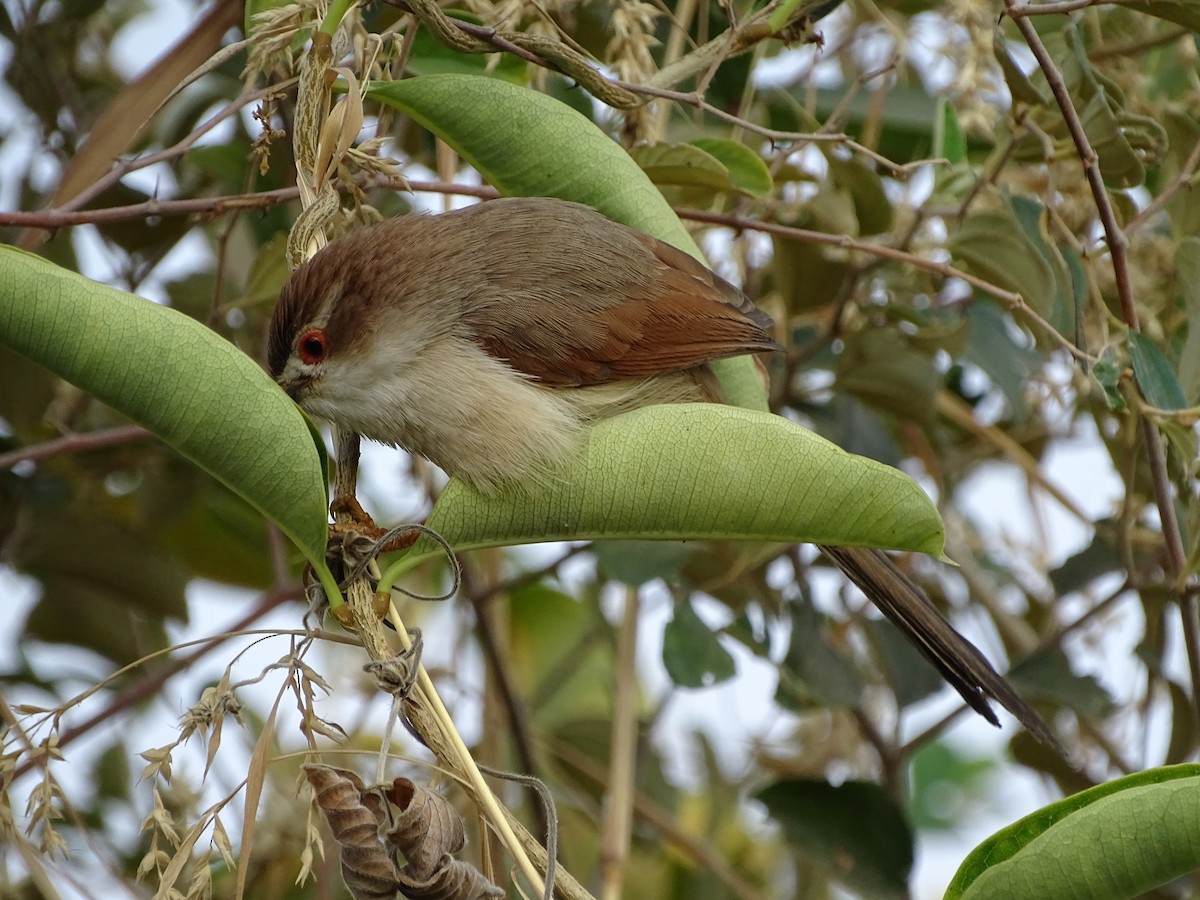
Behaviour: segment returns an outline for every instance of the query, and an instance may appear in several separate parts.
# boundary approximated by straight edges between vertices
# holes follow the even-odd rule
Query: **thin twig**
[[[116,427],[100,431],[69,435],[39,444],[22,448],[0,455],[0,471],[7,470],[22,462],[36,461],[61,455],[65,455],[140,441],[153,437],[152,433],[138,425]]]
[[[1090,143],[1062,75],[1032,22],[1014,15],[1016,11],[1026,8],[1018,6],[1015,0],[1006,0],[1006,9],[1029,46],[1043,73],[1054,96],[1076,149],[1106,236],[1117,290],[1121,303],[1124,321],[1133,329],[1139,328],[1137,312],[1133,302],[1127,255],[1127,242],[1120,228],[1109,198],[1098,163],[1098,157]]]
[[[1077,631],[1090,621],[1108,610],[1130,592],[1132,587],[1130,582],[1127,578],[1119,587],[1087,609],[1073,621],[1059,627],[1054,631],[1041,639],[1030,655],[1057,649],[1067,637]]]
[[[1086,527],[1092,527],[1092,519],[1060,488],[1042,473],[1039,462],[1015,440],[1000,428],[983,424],[976,419],[967,403],[947,389],[938,390],[935,400],[937,412],[957,426],[974,434],[1003,453],[1023,471],[1028,481],[1038,485],[1054,498],[1062,507]]]
[[[759,231],[810,243],[825,245],[890,259],[949,278],[959,279],[1001,301],[1034,323],[1077,359],[1090,363],[1096,359],[1078,347],[1027,305],[1020,294],[1001,288],[990,282],[948,264],[934,261],[885,245],[861,241],[849,236],[815,231],[732,215],[689,209],[676,210],[682,218],[744,230]]]
[[[1200,162],[1200,140],[1192,149],[1175,178],[1158,193],[1149,204],[1127,223],[1125,227],[1125,234],[1131,233],[1156,214],[1166,205],[1175,194],[1189,184]]]
[[[251,624],[285,602],[296,599],[303,594],[299,585],[291,585],[265,593],[249,613],[225,632],[202,644],[190,654],[172,660],[161,668],[153,671],[118,694],[102,711],[59,733],[56,745],[59,749],[90,732],[97,726],[108,722],[156,694],[172,676],[190,668],[205,656],[245,630]],[[38,764],[31,760],[15,770],[14,779],[28,772]],[[82,700],[76,697],[67,704],[71,708]]]
[[[529,707],[521,697],[514,680],[511,664],[506,658],[502,644],[502,635],[496,621],[496,604],[489,601],[502,594],[497,585],[493,584],[485,591],[474,591],[477,598],[471,598],[476,620],[475,632],[491,676],[487,686],[489,691],[498,695],[507,719],[508,731],[520,770],[531,777],[539,777],[540,770],[534,748],[534,730]],[[549,834],[549,824],[540,805],[534,805],[535,834]],[[469,585],[470,568],[464,567],[464,586]]]
[[[600,900],[618,900],[622,896],[630,850],[633,807],[636,790],[636,766],[638,727],[637,649],[640,605],[639,588],[628,586],[625,590],[624,607],[618,636],[610,745],[610,767],[606,782],[605,803],[600,836]]]
[[[1015,20],[1027,17],[1041,15],[1064,14],[1099,5],[1130,6],[1149,5],[1146,0],[1059,0],[1059,2],[1032,4],[1016,7],[1012,3],[1008,4],[1007,15]]]
[[[174,145],[157,152],[125,161],[116,166],[86,189],[58,208],[64,211],[77,210],[105,191],[114,186],[131,173],[158,163],[172,160],[183,155],[193,147],[198,140],[226,119],[236,114],[248,104],[285,90],[295,83],[296,79],[287,81],[241,95],[233,100]]]
[[[1141,54],[1148,50],[1156,48],[1179,40],[1192,34],[1192,29],[1182,26],[1177,28],[1141,39],[1118,44],[1107,44],[1089,48],[1089,57],[1093,63],[1111,59],[1124,59]]]
[[[242,194],[172,200],[151,199],[141,203],[103,209],[80,211],[58,209],[35,212],[0,212],[0,226],[56,228],[80,225],[100,225],[145,218],[194,215],[213,217],[230,212],[269,208],[299,199],[299,188],[294,186],[253,194]],[[480,186],[438,181],[410,181],[403,183],[398,180],[372,176],[359,183],[366,189],[387,189],[469,196],[485,199],[495,199],[500,193],[490,186]]]
[[[690,831],[681,825],[675,812],[665,809],[640,791],[635,793],[633,800],[635,816],[663,836],[664,843],[695,862],[697,868],[709,874],[739,900],[762,900],[762,891],[749,883],[732,867],[721,852],[698,838]],[[567,767],[596,788],[603,790],[607,785],[608,772],[591,757],[561,740],[552,744],[554,755]]]
[[[1127,238],[1118,223],[1100,172],[1097,155],[1090,144],[1063,77],[1030,19],[1014,15],[1020,8],[1015,0],[1005,0],[1006,8],[1034,55],[1051,89],[1075,146],[1105,233],[1123,318],[1131,330],[1141,330],[1133,297],[1127,255]],[[1140,425],[1147,452],[1156,504],[1158,510],[1171,573],[1181,594],[1179,601],[1192,685],[1193,715],[1200,724],[1200,634],[1195,593],[1183,590],[1187,574],[1187,559],[1173,502],[1163,445],[1156,424],[1142,415]]]

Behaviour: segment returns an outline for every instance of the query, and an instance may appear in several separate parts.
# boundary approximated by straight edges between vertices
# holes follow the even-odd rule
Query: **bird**
[[[308,413],[353,434],[417,453],[486,494],[548,482],[582,447],[592,423],[640,407],[662,403],[726,401],[709,363],[722,358],[782,350],[768,332],[773,323],[742,291],[681,249],[605,217],[586,205],[549,198],[505,198],[436,215],[410,214],[386,220],[330,243],[290,274],[274,310],[266,341],[270,376]],[[1000,703],[1043,743],[1061,749],[1046,723],[883,551],[868,548],[823,546],[819,548],[900,630],[976,712],[998,727],[991,700]]]

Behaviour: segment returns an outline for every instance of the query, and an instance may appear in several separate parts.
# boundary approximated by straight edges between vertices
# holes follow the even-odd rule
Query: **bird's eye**
[[[328,351],[326,336],[321,330],[304,333],[297,342],[297,351],[301,360],[308,365],[314,365],[324,361]]]

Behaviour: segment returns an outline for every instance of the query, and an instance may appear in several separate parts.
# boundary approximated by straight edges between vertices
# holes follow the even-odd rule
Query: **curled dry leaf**
[[[392,784],[368,788],[354,772],[328,766],[311,764],[303,767],[304,774],[314,789],[317,802],[341,848],[342,874],[347,887],[356,900],[380,900],[394,898],[397,894],[410,900],[479,900],[504,897],[504,891],[487,881],[473,866],[452,858],[465,844],[465,833],[461,819],[442,797],[405,779],[395,779]]]
[[[417,785],[405,778],[396,778],[390,787],[378,789],[396,811],[391,825],[384,836],[385,841],[403,854],[408,863],[407,868],[415,880],[424,881],[432,877],[443,855],[457,853],[465,846],[466,838],[461,818],[442,796]]]
[[[401,895],[409,900],[486,900],[504,898],[506,893],[489,882],[474,866],[446,855],[434,876],[427,881],[416,881],[401,872]]]
[[[302,770],[316,793],[316,800],[341,848],[342,875],[347,887],[356,900],[392,899],[399,888],[394,864],[378,835],[382,808],[370,809],[364,802],[365,787],[357,775],[352,772],[322,765],[305,765]],[[367,794],[373,801],[372,806],[382,807],[375,795]]]

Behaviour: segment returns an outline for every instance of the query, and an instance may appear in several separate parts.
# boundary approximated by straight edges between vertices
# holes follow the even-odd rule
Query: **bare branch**
[[[733,215],[686,209],[677,211],[682,218],[730,227],[740,230],[759,231],[806,242],[830,246],[894,260],[949,278],[959,279],[999,300],[1035,324],[1075,358],[1088,363],[1096,359],[1079,348],[1027,305],[1021,295],[1004,289],[990,282],[948,264],[934,261],[885,245],[861,241],[848,236],[808,230]]]
[[[90,433],[70,435],[0,455],[0,471],[8,470],[23,462],[40,460],[56,456],[84,452],[89,450],[126,444],[152,437],[151,433],[141,426],[130,425]]]

